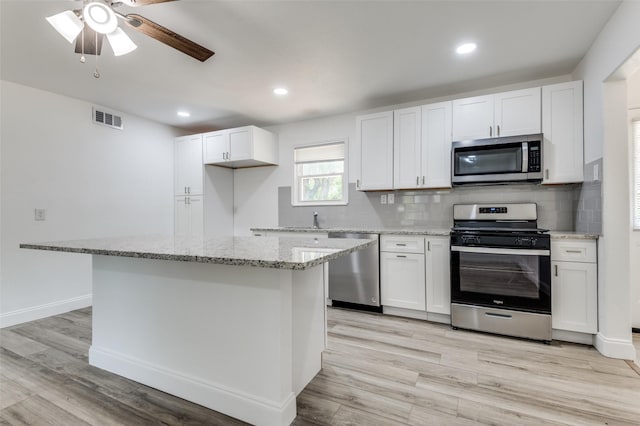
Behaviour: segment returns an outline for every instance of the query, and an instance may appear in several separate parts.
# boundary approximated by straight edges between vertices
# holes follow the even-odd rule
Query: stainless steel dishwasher
[[[372,239],[376,240],[376,244],[363,250],[359,250],[349,255],[338,258],[329,262],[329,296],[334,306],[338,306],[376,311],[381,312],[380,297],[379,268],[379,234],[372,234],[337,232],[329,232],[329,238],[345,238]]]

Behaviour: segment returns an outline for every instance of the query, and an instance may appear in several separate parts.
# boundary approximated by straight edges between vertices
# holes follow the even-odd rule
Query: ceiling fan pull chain
[[[98,44],[98,34],[96,31],[95,36],[95,44],[96,48],[95,57],[96,58],[95,63],[95,70],[93,74],[94,77],[96,78],[100,78],[100,74],[98,70],[98,59],[99,53],[97,48]]]

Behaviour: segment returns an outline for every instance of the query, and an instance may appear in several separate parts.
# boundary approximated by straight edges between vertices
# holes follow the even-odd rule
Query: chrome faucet
[[[319,212],[315,211],[313,213],[313,228],[315,229],[319,229],[318,217],[318,213]]]

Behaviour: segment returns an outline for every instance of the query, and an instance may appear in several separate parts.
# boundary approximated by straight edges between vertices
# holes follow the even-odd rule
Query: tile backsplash
[[[291,205],[291,186],[278,188],[278,214],[279,226],[312,226],[314,210],[318,212],[320,227],[389,228],[422,228],[439,229],[452,227],[453,204],[482,203],[509,203],[532,202],[538,205],[538,225],[543,228],[560,231],[575,231],[577,207],[581,199],[581,184],[548,186],[524,183],[520,184],[481,186],[462,186],[444,190],[429,190],[366,192],[357,191],[354,184],[349,184],[349,204],[344,206],[325,206],[295,207]],[[381,204],[381,195],[387,196],[394,193],[394,204]]]
[[[603,159],[601,158],[585,165],[584,170],[584,182],[581,187],[576,207],[576,231],[600,235],[602,234],[602,187]],[[595,174],[597,169],[597,177]]]

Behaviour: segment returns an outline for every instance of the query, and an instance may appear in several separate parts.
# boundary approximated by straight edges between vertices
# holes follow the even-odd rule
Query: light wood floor
[[[473,424],[518,425],[570,424],[575,425],[640,425],[640,376],[624,361],[605,358],[592,348],[556,342],[550,345],[451,329],[447,326],[399,318],[329,309],[329,347],[324,353],[322,370],[298,397],[298,415],[294,425],[469,425]],[[41,425],[113,424],[226,425],[243,424],[221,414],[87,365],[87,355],[91,337],[91,309],[83,309],[54,317],[0,330],[0,424]]]

